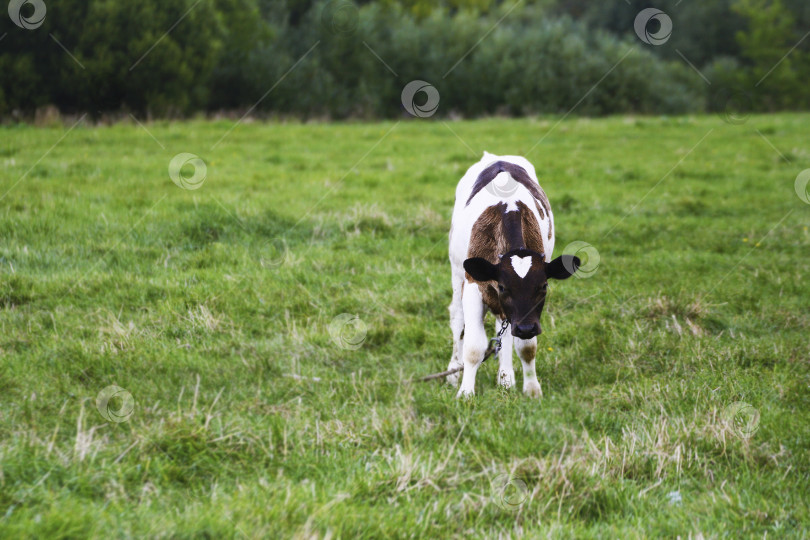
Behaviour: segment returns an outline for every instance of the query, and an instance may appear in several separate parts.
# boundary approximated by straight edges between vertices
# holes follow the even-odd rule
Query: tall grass
[[[252,123],[237,126],[214,150],[209,149],[234,124],[223,122],[76,127],[61,140],[66,128],[1,128],[0,166],[0,537],[458,537],[465,536],[640,537],[806,537],[810,439],[807,300],[810,209],[793,190],[797,173],[810,166],[804,115],[753,116],[743,125],[728,125],[717,117],[498,120],[345,124]],[[600,256],[592,277],[551,284],[538,360],[543,400],[496,389],[494,362],[481,368],[473,401],[457,401],[449,387],[404,381],[445,367],[452,349],[446,311],[450,296],[446,243],[456,181],[482,151],[524,154],[545,136],[529,156],[555,211],[558,253],[575,240],[590,243]],[[181,151],[198,154],[208,172],[200,189],[185,191],[170,181],[167,165]]]

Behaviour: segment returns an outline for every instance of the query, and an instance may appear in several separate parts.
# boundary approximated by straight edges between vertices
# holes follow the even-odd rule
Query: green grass
[[[745,125],[726,125],[718,117],[500,120],[350,124],[244,124],[211,148],[234,124],[224,121],[150,124],[126,125],[66,128],[0,127],[0,196],[0,276],[0,537],[461,537],[524,536],[537,537],[805,537],[810,529],[810,371],[808,367],[810,208],[794,193],[794,178],[810,164],[806,115],[752,116]],[[596,247],[601,261],[592,277],[553,283],[543,320],[538,369],[545,396],[539,401],[495,388],[496,362],[488,362],[479,373],[475,399],[460,402],[446,385],[405,383],[406,379],[445,369],[452,350],[447,311],[450,289],[446,242],[456,182],[481,151],[523,154],[547,134],[530,155],[555,211],[558,253],[575,240]],[[168,178],[168,162],[179,152],[197,153],[208,165],[202,188],[183,191]],[[96,407],[96,396],[110,384],[131,392],[135,409],[125,422],[107,422]],[[363,323],[345,328],[343,338],[363,342],[359,349],[337,346],[328,328],[342,312],[358,316]],[[743,435],[744,410],[733,423],[723,417],[737,401],[747,403],[760,414],[752,436]]]

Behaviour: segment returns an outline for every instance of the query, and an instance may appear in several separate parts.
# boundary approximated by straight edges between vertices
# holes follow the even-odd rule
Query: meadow
[[[802,538],[810,534],[810,309],[810,206],[795,189],[797,174],[810,167],[807,113],[724,118],[718,116],[494,119],[326,123],[206,121],[0,127],[0,538],[169,537],[175,538],[658,537]],[[495,386],[496,361],[481,368],[473,400],[456,400],[454,390],[440,383],[413,383],[410,379],[445,369],[450,356],[448,232],[456,182],[483,151],[526,155],[533,162],[555,213],[556,255],[587,243],[588,275],[550,284],[537,363],[544,396],[534,401],[517,390],[503,391]],[[200,156],[180,168],[181,152]]]

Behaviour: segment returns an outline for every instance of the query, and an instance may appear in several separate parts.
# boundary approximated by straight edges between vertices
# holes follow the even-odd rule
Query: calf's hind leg
[[[449,308],[450,316],[450,324],[453,340],[453,349],[451,358],[447,369],[450,370],[463,366],[462,358],[464,326],[464,316],[462,304],[462,297],[464,280],[463,275],[459,278],[454,275],[452,279],[453,295]],[[460,373],[458,372],[448,376],[446,379],[450,385],[457,387],[460,379]]]

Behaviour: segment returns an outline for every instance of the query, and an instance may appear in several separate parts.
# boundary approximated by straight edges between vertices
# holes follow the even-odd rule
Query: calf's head
[[[463,265],[466,272],[475,280],[481,282],[497,282],[498,296],[503,313],[512,326],[512,334],[522,339],[530,339],[542,333],[539,320],[545,303],[548,279],[566,279],[575,273],[580,264],[580,259],[570,255],[563,255],[546,264],[544,254],[525,249],[517,249],[502,255],[498,264],[493,264],[483,258],[478,257],[465,260]]]

